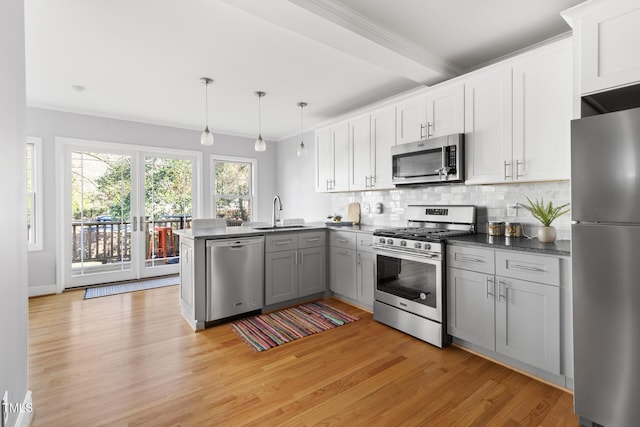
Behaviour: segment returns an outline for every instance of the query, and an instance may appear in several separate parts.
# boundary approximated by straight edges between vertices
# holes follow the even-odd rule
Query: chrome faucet
[[[273,203],[272,222],[272,226],[276,228],[276,201],[278,202],[279,206],[279,210],[281,211],[283,210],[283,206],[280,198],[277,194],[273,199]]]

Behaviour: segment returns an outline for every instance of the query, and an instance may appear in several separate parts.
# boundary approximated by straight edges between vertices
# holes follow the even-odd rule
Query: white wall
[[[27,392],[27,268],[26,221],[24,181],[25,101],[24,32],[24,0],[2,0],[0,4],[0,56],[2,63],[0,67],[0,145],[2,152],[0,156],[0,177],[4,190],[2,200],[3,207],[0,224],[0,234],[4,242],[0,247],[0,270],[2,274],[0,281],[0,396],[8,389],[10,403],[23,403]],[[8,425],[12,427],[16,422],[18,414],[11,412]]]
[[[59,246],[56,240],[56,228],[59,222],[56,216],[56,199],[60,193],[55,187],[55,137],[67,137],[99,141],[171,148],[203,152],[203,217],[212,217],[210,174],[210,154],[217,154],[253,158],[257,159],[258,220],[266,221],[270,218],[272,197],[276,194],[276,143],[268,142],[267,152],[259,153],[254,151],[254,139],[216,134],[213,147],[203,147],[200,143],[200,132],[182,129],[47,110],[35,108],[27,108],[27,135],[43,137],[44,224],[43,251],[29,253],[29,264],[35,267],[30,269],[29,286],[33,295],[52,288],[56,283],[56,250]]]
[[[304,133],[303,137],[308,153],[303,157],[298,157],[296,153],[301,137],[296,136],[277,143],[277,190],[282,200],[284,207],[281,218],[304,218],[309,221],[324,221],[327,215],[332,214],[331,195],[323,193],[315,193],[314,179],[315,175],[315,150],[314,131]]]

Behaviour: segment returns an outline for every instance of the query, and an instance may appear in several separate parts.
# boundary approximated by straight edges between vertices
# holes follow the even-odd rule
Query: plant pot
[[[537,237],[540,242],[546,243],[550,243],[555,241],[557,235],[555,227],[551,226],[540,226],[537,233]]]

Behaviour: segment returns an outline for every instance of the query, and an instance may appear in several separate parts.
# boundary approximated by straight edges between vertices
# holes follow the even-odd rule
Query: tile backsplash
[[[477,216],[478,232],[486,233],[486,223],[490,220],[512,221],[522,223],[526,235],[536,235],[539,222],[524,208],[513,208],[519,203],[526,203],[528,196],[531,200],[542,199],[553,202],[554,206],[570,202],[570,181],[555,182],[485,185],[471,185],[457,184],[373,191],[338,193],[332,194],[332,213],[346,214],[349,203],[358,202],[361,206],[361,223],[371,225],[406,226],[405,206],[414,203],[441,205],[474,205],[478,207]],[[557,230],[559,240],[570,238],[570,212],[555,220],[553,225]],[[366,213],[366,205],[370,205],[372,213],[375,203],[382,203],[383,209],[381,214]]]

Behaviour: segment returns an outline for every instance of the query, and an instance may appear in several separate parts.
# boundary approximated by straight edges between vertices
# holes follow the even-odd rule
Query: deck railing
[[[130,222],[105,221],[72,221],[72,262],[86,262],[93,261],[105,264],[110,262],[127,261],[131,259],[131,238],[132,226]],[[158,240],[158,228],[165,227],[174,230],[191,228],[191,218],[170,218],[166,219],[148,220],[144,222],[145,242],[145,259],[151,259],[157,256]],[[172,247],[172,253],[164,256],[179,256],[178,235],[171,233],[173,241],[166,246]],[[154,239],[153,244],[150,239]]]

